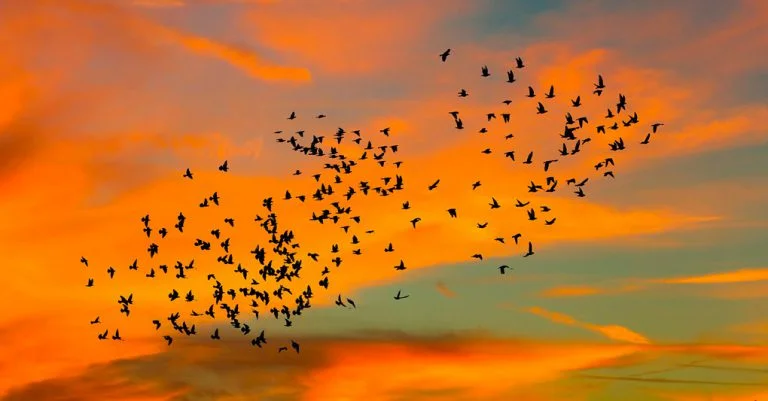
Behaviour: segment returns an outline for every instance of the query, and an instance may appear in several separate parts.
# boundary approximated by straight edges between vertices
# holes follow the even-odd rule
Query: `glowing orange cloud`
[[[311,80],[311,73],[305,68],[280,66],[268,62],[251,50],[236,47],[218,42],[209,38],[190,34],[161,25],[123,8],[102,3],[97,3],[86,0],[67,0],[51,3],[82,14],[100,18],[108,18],[115,24],[134,31],[149,40],[163,40],[179,45],[185,49],[195,53],[220,59],[241,69],[256,78],[272,81],[284,81],[307,82]],[[45,3],[51,0],[37,0]]]
[[[372,2],[332,0],[328,1],[280,2],[271,7],[255,9],[247,14],[243,21],[242,27],[251,32],[269,46],[284,52],[291,52],[299,55],[304,61],[331,73],[347,75],[387,70],[403,64],[403,56],[408,56],[409,46],[405,45],[427,36],[431,27],[451,13],[459,14],[472,7],[469,2],[442,1],[439,8],[431,4],[419,2]]]
[[[300,381],[308,388],[304,400],[311,401],[329,399],[387,401],[406,395],[417,388],[423,391],[438,390],[451,388],[457,394],[474,399],[494,399],[544,383],[556,380],[564,375],[567,371],[610,364],[617,358],[635,352],[637,348],[630,346],[607,346],[567,347],[530,345],[525,347],[504,341],[480,341],[452,345],[448,348],[431,350],[407,347],[397,344],[355,344],[341,343],[331,346],[331,355],[335,355],[331,364],[311,372]],[[387,377],[387,380],[377,380],[381,377]]]
[[[710,285],[754,283],[768,281],[768,268],[746,268],[731,271],[692,276],[650,279],[631,279],[632,283],[616,287],[582,286],[575,287],[565,286],[554,287],[543,291],[541,295],[547,297],[561,297],[617,294],[641,290],[664,284],[673,285]],[[714,290],[713,294],[720,294],[725,297],[739,297],[738,293],[742,292],[743,288],[732,291],[724,290]],[[749,297],[749,294],[741,294],[741,297]],[[755,289],[759,293],[761,288]]]
[[[543,317],[560,324],[578,327],[598,333],[612,340],[638,344],[651,344],[650,340],[643,336],[625,327],[616,325],[598,325],[590,323],[581,322],[570,316],[561,313],[549,311],[539,307],[531,307],[526,309],[527,312]]]
[[[716,273],[694,276],[671,278],[667,278],[651,280],[651,282],[669,284],[716,284],[739,283],[760,281],[764,281],[768,280],[768,268],[747,268],[726,272]]]

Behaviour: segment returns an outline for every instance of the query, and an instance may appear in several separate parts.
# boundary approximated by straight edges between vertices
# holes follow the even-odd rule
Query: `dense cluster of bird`
[[[303,155],[324,159],[322,170],[313,175],[314,191],[299,194],[287,188],[282,198],[268,197],[261,200],[261,210],[253,220],[268,237],[268,245],[258,244],[250,251],[257,269],[248,268],[249,261],[235,259],[230,251],[231,243],[224,230],[213,227],[208,239],[194,236],[188,240],[201,252],[211,251],[216,240],[224,254],[216,259],[222,266],[233,266],[232,271],[243,280],[238,284],[228,288],[211,272],[203,273],[212,286],[211,302],[201,314],[193,310],[189,315],[214,320],[217,314],[224,314],[232,328],[248,338],[253,346],[261,348],[268,341],[264,330],[251,329],[247,319],[259,319],[261,313],[267,312],[290,328],[294,318],[310,307],[318,287],[328,290],[332,268],[339,268],[343,262],[339,254],[343,243],[352,244],[351,255],[362,254],[362,233],[374,234],[374,227],[364,227],[362,216],[353,214],[348,202],[354,197],[389,196],[404,189],[406,180],[397,172],[403,161],[394,159],[400,147],[395,144],[373,144],[379,140],[362,134],[360,130],[347,131],[339,127],[328,142],[324,136],[310,134],[312,139],[306,142],[304,129],[288,136],[281,130],[275,131],[276,141]],[[545,182],[529,182],[528,192],[556,192],[560,181],[548,172],[558,160],[578,154],[591,140],[588,132],[606,136],[606,128],[614,131],[640,123],[637,113],[628,114],[626,97],[619,93],[617,102],[609,108],[603,120],[622,120],[599,125],[589,131],[590,118],[567,113],[558,158],[540,158],[541,168],[547,175]],[[277,202],[314,203],[318,207],[306,218],[318,224],[338,225],[340,238],[325,252],[303,252],[293,230],[280,225],[277,214],[273,209]],[[141,217],[142,231],[151,242],[146,250],[150,260],[160,251],[162,240],[171,235],[184,236],[187,217],[183,212],[178,214],[174,228],[161,227],[155,232],[150,215]],[[186,320],[179,311],[147,323],[162,331],[162,338],[171,346],[175,336],[192,336],[198,334],[196,322]],[[545,225],[555,225],[556,217],[549,218],[553,208],[517,199],[513,207],[524,209],[529,221],[543,220]],[[176,261],[175,265],[157,264],[156,269],[166,275],[175,270],[175,279],[183,280],[198,269],[193,258],[188,262]],[[315,283],[297,288],[294,284],[309,263],[322,264],[321,279]],[[390,175],[353,181],[351,173],[359,166],[372,162]],[[516,244],[523,247],[522,257],[534,256],[534,243],[517,231],[507,237]],[[217,191],[205,196],[197,206],[201,208],[219,207],[226,200]],[[586,197],[584,190],[589,177],[566,179],[566,186],[571,186],[576,197]],[[614,157],[605,157],[593,167],[604,176],[613,178]],[[199,294],[171,289],[167,300],[192,302],[200,298]],[[120,313],[130,316],[134,298],[133,292],[117,298]],[[536,115],[548,113],[546,101],[556,97],[554,86],[550,86],[536,106]],[[516,83],[515,72],[527,67],[519,56],[513,69],[506,71],[507,83]],[[123,340],[118,328],[98,333],[98,340]],[[354,300],[339,294],[334,297],[336,306],[358,308]],[[623,138],[617,137],[609,145],[610,152],[624,151],[627,146]],[[601,97],[606,87],[602,76],[598,76],[592,94]],[[464,130],[464,123],[458,111],[450,111],[456,129]],[[642,144],[648,144],[652,133],[656,133],[663,123],[653,123]],[[287,351],[289,346],[298,353],[301,346],[292,339],[288,345],[278,347],[278,352]],[[531,166],[537,158],[532,150],[519,162]],[[579,96],[569,101],[574,113],[579,110],[583,99]],[[354,155],[340,151],[342,142],[358,149]],[[487,202],[490,210],[504,207],[494,196]],[[419,216],[402,222],[415,229],[422,220]],[[227,217],[222,220],[229,230],[235,230],[235,218]],[[374,135],[382,139],[389,138],[390,130],[387,126]],[[188,167],[179,178],[194,181],[194,174]],[[217,167],[220,174],[230,172],[229,162],[225,161]],[[422,190],[435,191],[439,189],[440,177]],[[467,183],[467,190],[474,191],[483,184],[479,180]],[[460,218],[456,207],[445,210],[450,219]],[[213,328],[209,336],[213,340],[221,340],[220,328]],[[406,261],[402,260],[392,267],[397,271],[407,270]],[[399,289],[392,299],[398,301],[410,297]],[[117,270],[110,265],[106,270],[107,277],[114,280]],[[515,150],[505,151],[503,156],[516,163]],[[148,268],[145,277],[152,280],[157,274],[154,266]],[[128,266],[128,271],[139,271],[139,257]],[[492,76],[487,66],[482,66],[480,76],[485,79]],[[502,275],[513,268],[503,263],[497,268]],[[537,98],[536,90],[529,85],[526,97]],[[382,252],[395,252],[395,245],[390,241]],[[449,49],[439,55],[444,63],[451,53]],[[500,113],[504,124],[510,121],[510,113]],[[469,97],[469,92],[461,88],[458,97]],[[286,119],[293,121],[299,117],[292,111]],[[496,112],[486,114],[488,122],[496,118]],[[86,287],[94,286],[95,279],[89,276]],[[483,260],[483,253],[474,253],[471,258]],[[80,263],[89,268],[89,260],[83,256]],[[401,209],[410,210],[410,202],[404,201]],[[493,239],[504,244],[508,238],[501,236]],[[476,223],[478,229],[484,229],[489,223]],[[93,325],[101,324],[100,317],[89,322]],[[249,305],[244,317],[240,305]],[[493,149],[487,148],[482,153],[491,154]],[[513,101],[506,99],[502,103],[508,106]],[[505,140],[513,138],[514,134],[506,134]],[[302,171],[296,170],[293,175],[302,175]],[[627,120],[619,119],[623,111]],[[326,118],[322,113],[314,118]]]

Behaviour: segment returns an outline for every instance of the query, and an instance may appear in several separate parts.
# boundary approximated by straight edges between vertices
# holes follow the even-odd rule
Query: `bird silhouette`
[[[450,54],[451,53],[451,49],[449,48],[442,53],[438,56],[440,57],[442,62],[445,62]]]

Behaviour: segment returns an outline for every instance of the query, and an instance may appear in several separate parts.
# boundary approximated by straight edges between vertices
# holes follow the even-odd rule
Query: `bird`
[[[651,125],[653,134],[654,133],[656,133],[658,128],[659,127],[664,125],[664,123],[655,123]]]
[[[524,68],[524,64],[522,58],[520,57],[516,57],[516,66],[518,69],[523,68]]]
[[[506,82],[510,83],[514,83],[516,81],[514,75],[514,71],[512,70],[508,70],[507,72],[507,76],[508,78]],[[511,104],[511,101],[510,102]]]
[[[292,120],[296,118],[296,114],[295,111],[292,111],[290,115],[287,119]]]
[[[490,75],[487,66],[483,66],[481,69],[482,71],[481,76],[484,77],[489,77]]]
[[[457,217],[457,212],[455,208],[451,208],[446,211],[448,212],[450,217],[455,218]]]
[[[511,269],[510,266],[506,265],[502,265],[498,267],[500,274],[505,274],[505,270],[507,269]]]
[[[404,299],[409,297],[411,295],[401,295],[401,290],[398,290],[397,294],[394,297],[395,300],[399,300]]]
[[[229,170],[228,162],[226,159],[218,168],[218,170],[224,172],[228,172]]]
[[[647,134],[643,141],[640,142],[640,144],[649,144],[650,139],[651,135],[651,133],[647,133]]]
[[[291,340],[291,346],[297,354],[300,350],[300,344],[293,340]]]
[[[183,176],[184,178],[193,179],[193,173],[189,170],[191,169],[187,168]]]
[[[442,53],[438,56],[440,57],[442,62],[445,62],[450,54],[451,53],[451,49],[449,48]]]
[[[555,86],[551,85],[548,92],[545,94],[545,98],[550,99],[555,97],[554,88],[554,87]]]
[[[81,257],[80,262],[86,266],[87,268],[88,266],[88,261],[85,257]]]
[[[573,107],[577,107],[581,106],[581,100],[580,96],[577,96],[577,98],[571,101]]]
[[[530,256],[534,254],[532,242],[529,241],[528,244],[528,251],[522,256],[526,257]]]

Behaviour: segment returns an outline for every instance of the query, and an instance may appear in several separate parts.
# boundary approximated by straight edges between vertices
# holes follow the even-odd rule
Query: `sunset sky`
[[[0,401],[245,401],[410,401],[499,400],[747,401],[768,399],[768,55],[768,1],[465,0],[0,0],[0,249],[3,255],[0,300]],[[313,304],[287,328],[268,314],[248,324],[266,331],[270,346],[258,350],[222,319],[198,322],[198,338],[180,338],[169,348],[150,322],[180,309],[166,298],[171,289],[200,291],[199,300],[183,307],[203,311],[209,303],[208,270],[233,283],[237,276],[214,260],[222,251],[205,256],[191,244],[217,226],[232,238],[233,254],[253,263],[250,251],[264,236],[253,220],[267,196],[274,196],[280,223],[294,229],[303,255],[315,249],[329,265],[331,243],[344,243],[343,265],[331,272],[328,292],[317,286],[323,263],[307,263],[293,291],[313,285]],[[308,194],[323,163],[275,143],[275,130],[332,136],[338,127],[359,131],[378,144],[398,144],[401,169],[361,166],[355,177],[377,186],[382,175],[403,175],[406,189],[389,197],[357,196],[348,203],[373,235],[361,232],[363,255],[353,256],[340,228],[308,221],[318,202],[280,202],[285,190]],[[590,116],[584,131],[593,139],[580,153],[552,165],[560,181],[557,193],[527,193],[528,183],[547,179],[540,163],[559,154],[564,113]],[[637,126],[593,134],[621,93],[627,96],[627,111],[640,117]],[[198,265],[188,281],[143,277],[151,267],[194,259]],[[555,225],[529,221],[516,199],[551,206]],[[146,239],[139,218],[150,213],[153,227],[172,229],[167,239]],[[592,166],[606,157],[615,157],[613,181]],[[118,296],[135,294],[131,317],[119,314]],[[196,205],[217,190],[222,206],[205,211]],[[512,85],[504,81],[517,56],[526,61]],[[580,199],[564,180],[590,178]],[[125,341],[98,341],[96,335],[118,327]],[[293,338],[301,343],[301,354],[276,352]],[[180,211],[189,217],[183,236],[172,228]],[[512,114],[511,124],[485,120],[489,112]],[[654,122],[664,122],[647,145],[638,145]],[[591,93],[599,73],[608,87],[600,98]],[[334,306],[338,294],[355,300],[357,309]],[[457,131],[448,111],[459,110],[466,129]],[[621,135],[628,149],[612,153],[607,145]],[[152,240],[160,244],[160,254],[151,260],[145,250]],[[536,151],[535,167],[520,164],[529,151]],[[221,327],[222,342],[207,340],[214,327]],[[522,259],[528,240],[535,244],[536,254]],[[584,106],[575,110],[568,101],[580,95]],[[457,207],[460,219],[449,219],[445,209]],[[543,99],[550,84],[556,87],[555,99]],[[538,101],[547,104],[548,114],[536,115]],[[402,259],[409,267],[402,273],[391,268]],[[234,230],[221,223],[225,216],[237,220]],[[196,174],[192,182],[181,177],[187,167]],[[535,99],[525,98],[529,84],[538,91]],[[517,158],[514,163],[502,154],[514,148]],[[426,187],[440,177],[440,188],[427,192]],[[118,271],[113,281],[105,273],[110,265]],[[415,230],[408,221],[416,216],[423,218]],[[483,65],[489,66],[490,78],[479,76]],[[451,47],[447,63],[437,55]],[[216,171],[228,159],[230,173]],[[492,196],[503,205],[489,211]],[[397,252],[380,252],[391,241]],[[140,272],[126,269],[137,258]],[[519,247],[509,236],[523,233]],[[411,297],[395,302],[398,290]],[[501,263],[514,268],[500,276]],[[400,210],[407,199],[414,210]],[[390,138],[378,131],[390,126]]]

